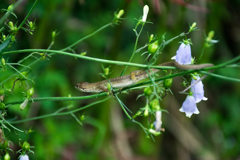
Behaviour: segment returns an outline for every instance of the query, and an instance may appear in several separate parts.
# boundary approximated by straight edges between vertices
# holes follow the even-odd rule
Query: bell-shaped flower
[[[181,108],[178,110],[181,112],[185,112],[186,116],[190,118],[192,114],[198,114],[200,113],[196,105],[195,99],[193,95],[190,93],[190,95],[188,95],[186,99],[183,103]]]
[[[156,111],[156,121],[154,122],[154,126],[156,131],[160,131],[161,129],[162,123],[161,116],[161,114],[162,116],[161,111]]]
[[[143,9],[143,13],[142,22],[146,22],[147,17],[149,10],[149,9],[148,5],[145,5]]]
[[[21,155],[20,158],[20,160],[29,160],[29,159],[28,155]]]
[[[191,49],[190,44],[186,44],[182,43],[181,44],[179,48],[176,53],[177,53],[176,56],[172,57],[171,59],[175,60],[177,62],[181,65],[184,65],[191,64],[192,57],[191,56]]]
[[[203,81],[199,81],[198,83],[191,87],[191,90],[195,99],[195,103],[198,103],[202,100],[206,101],[207,99],[208,98],[204,97],[204,91],[203,86],[204,86],[202,82]],[[192,78],[191,84],[193,84],[198,80],[201,78],[199,76],[195,76],[196,79]]]

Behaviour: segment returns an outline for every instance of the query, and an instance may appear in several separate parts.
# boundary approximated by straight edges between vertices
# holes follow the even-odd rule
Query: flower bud
[[[161,132],[158,132],[153,129],[152,129],[147,130],[154,135],[157,136],[161,134]]]
[[[104,68],[104,73],[106,76],[109,75],[109,68]]]
[[[13,42],[16,40],[14,35],[13,37],[12,35],[11,40]]]
[[[27,97],[32,97],[32,96],[34,93],[34,88],[30,88],[27,92]]]
[[[1,102],[0,103],[0,109],[1,111],[5,110],[5,104]]]
[[[0,95],[3,95],[4,93],[4,89],[2,88],[0,88]]]
[[[131,118],[135,118],[143,113],[142,112],[141,110],[137,110],[139,111]]]
[[[146,87],[144,90],[144,95],[146,96],[150,96],[152,92],[151,87]]]
[[[156,111],[160,110],[159,100],[158,99],[154,99],[151,103],[150,101],[150,107],[151,109]]]
[[[155,35],[151,34],[149,39],[149,43],[153,40],[154,36]]]
[[[7,152],[4,157],[4,160],[10,160],[10,156]]]
[[[85,56],[87,54],[86,50],[85,52],[80,53],[81,56]]]
[[[168,89],[172,86],[173,80],[173,78],[168,78],[170,79],[165,79],[163,82],[163,84],[164,88]]]
[[[111,86],[109,82],[107,85],[108,92],[109,91],[111,90]]]
[[[33,22],[31,20],[29,23],[28,21],[30,29],[34,28],[33,27]]]
[[[146,22],[147,17],[149,10],[149,9],[148,5],[145,5],[143,9],[143,13],[142,22]]]
[[[21,105],[20,104],[20,108],[21,112],[27,105],[28,103],[28,99],[27,97]]]
[[[22,150],[25,151],[29,151],[30,149],[30,144],[26,141],[25,141],[22,146]]]
[[[10,22],[8,24],[11,30],[14,30],[14,26],[12,21],[8,21]]]
[[[5,59],[3,57],[1,60],[3,66],[5,66]]]
[[[0,149],[5,150],[8,146],[8,141],[3,139],[0,143]]]
[[[28,72],[24,71],[26,72],[21,72],[21,76],[20,74],[19,79],[19,80],[23,81],[21,80],[26,80],[25,77],[27,77],[28,76]],[[26,76],[24,77],[22,76]]]
[[[85,115],[82,115],[80,118],[81,122],[82,121],[86,118]]]
[[[149,54],[154,55],[156,52],[159,46],[158,44],[158,40],[148,45],[148,50]]]
[[[189,32],[194,31],[196,28],[197,23],[195,21],[191,26],[189,30]]]
[[[214,36],[214,31],[210,31],[208,34],[208,36],[206,40],[206,41],[210,42]]]
[[[120,17],[124,14],[124,10],[120,10],[117,15],[117,19],[122,18]]]
[[[149,110],[148,112],[149,108],[148,103],[145,108],[144,115],[146,118],[149,114]]]
[[[52,38],[53,40],[56,36],[56,31],[53,31],[52,34]]]
[[[9,11],[13,8],[13,4],[9,5],[7,10]]]
[[[7,40],[6,39],[6,35],[2,35],[3,41]]]

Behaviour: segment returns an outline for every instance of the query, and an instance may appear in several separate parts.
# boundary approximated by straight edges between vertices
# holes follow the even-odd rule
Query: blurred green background
[[[136,124],[130,121],[124,113],[116,100],[111,99],[102,104],[93,106],[76,114],[79,116],[83,114],[87,117],[82,127],[72,116],[64,116],[52,117],[18,124],[15,126],[25,131],[31,128],[36,131],[30,135],[28,140],[36,154],[29,154],[30,159],[67,160],[77,159],[136,160],[158,159],[165,160],[215,160],[222,159],[227,160],[240,159],[240,84],[208,76],[204,81],[206,101],[198,103],[199,115],[193,115],[190,119],[178,110],[187,96],[178,94],[183,87],[179,84],[183,81],[179,78],[175,78],[172,88],[174,95],[169,94],[160,104],[162,108],[168,110],[169,114],[163,113],[163,127],[165,131],[153,141],[147,138],[143,130]],[[8,50],[47,48],[51,42],[51,32],[57,29],[58,35],[52,49],[58,50],[66,47],[108,23],[113,19],[113,12],[124,8],[124,20],[118,26],[110,27],[81,43],[74,48],[77,54],[86,50],[88,56],[105,59],[123,61],[128,61],[133,50],[136,37],[133,29],[138,21],[134,20],[142,15],[142,9],[145,4],[149,5],[150,11],[147,18],[154,24],[146,24],[140,38],[138,47],[142,46],[148,42],[148,33],[160,36],[165,33],[166,40],[174,37],[184,31],[188,31],[189,27],[193,22],[197,22],[198,31],[190,34],[187,38],[192,38],[192,55],[198,58],[202,50],[207,32],[215,30],[215,39],[220,40],[217,44],[206,50],[201,63],[209,63],[219,64],[239,55],[240,45],[240,0],[216,0],[212,1],[196,0],[153,0],[149,1],[145,0],[132,1],[128,0],[99,1],[93,0],[39,0],[29,19],[33,21],[36,19],[37,28],[33,35],[20,30],[16,38],[17,42]],[[35,82],[35,92],[33,97],[46,97],[77,96],[90,95],[87,93],[81,93],[74,88],[75,84],[81,81],[95,82],[104,79],[98,74],[102,72],[101,63],[79,59],[62,55],[55,55],[46,60],[42,61],[33,66],[28,78],[33,78]],[[23,119],[48,114],[68,105],[68,102],[46,102],[30,104],[25,110],[21,112],[18,105],[9,106],[7,119],[16,117]],[[136,90],[128,94],[123,94],[118,96],[133,113],[146,104],[144,97],[136,100],[137,94],[142,94],[142,90]],[[15,9],[18,20],[11,15],[8,19],[19,25],[30,9],[34,0],[24,2]],[[169,61],[175,55],[181,39],[177,39],[165,47],[158,63]],[[25,83],[21,86],[17,81],[13,94],[6,97],[6,102],[21,100],[23,96],[22,91],[26,91],[27,87]],[[232,77],[240,78],[239,69],[229,68],[214,70],[214,73]],[[6,137],[14,143],[10,147],[15,151],[19,150],[18,141],[20,137],[23,141],[27,136],[11,132]],[[29,54],[27,53],[5,55],[9,62],[16,62]],[[73,101],[73,107],[77,108],[98,100],[96,99]],[[111,77],[119,76],[124,66],[111,65],[112,72]],[[147,57],[136,54],[133,62],[144,64]],[[6,8],[13,2],[10,0],[0,0],[0,8]],[[146,125],[148,118],[138,117],[137,120]],[[4,86],[11,89],[14,79],[12,79]],[[129,67],[126,74],[139,68]],[[8,75],[1,73],[0,80],[4,80]],[[12,159],[16,159],[17,155],[10,152]],[[30,58],[25,64],[31,63],[35,58]],[[5,13],[1,12],[0,17]]]

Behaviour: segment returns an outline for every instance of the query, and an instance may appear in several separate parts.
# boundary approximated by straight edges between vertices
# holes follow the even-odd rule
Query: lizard
[[[126,75],[105,80],[93,83],[83,82],[77,83],[75,86],[76,89],[83,92],[90,92],[97,93],[105,91],[103,92],[109,92],[108,87],[107,89],[107,84],[110,83],[113,88],[122,88],[130,86],[136,83],[141,80],[145,79],[145,78],[149,77],[149,74],[152,74],[151,75],[161,70],[159,69],[151,68],[153,69],[148,70],[148,72],[144,70],[139,70],[133,71],[129,74],[131,75]],[[171,62],[167,62],[157,65],[160,66],[172,66],[182,70],[197,70],[205,68],[214,66],[213,64],[209,63],[194,65],[180,65],[178,62],[174,61],[169,61]],[[205,78],[208,75],[205,75],[202,77],[197,81],[193,84],[188,87],[181,92],[179,93],[182,93],[186,91],[196,84],[197,83]],[[212,71],[213,70],[209,71],[212,72]]]

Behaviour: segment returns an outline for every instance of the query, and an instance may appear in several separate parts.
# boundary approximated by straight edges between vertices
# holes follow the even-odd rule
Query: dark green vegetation
[[[198,104],[200,115],[193,115],[190,119],[178,110],[187,96],[177,93],[185,87],[180,86],[181,78],[174,78],[171,89],[175,96],[168,94],[160,103],[161,108],[168,110],[169,114],[163,112],[162,126],[166,130],[159,136],[155,137],[155,142],[147,137],[141,127],[129,120],[122,110],[117,100],[111,98],[103,103],[97,104],[76,113],[74,118],[71,114],[58,116],[51,115],[41,119],[24,122],[13,125],[22,130],[28,130],[32,127],[33,132],[28,137],[28,143],[36,148],[32,149],[35,154],[29,154],[30,159],[122,159],[214,159],[237,159],[240,155],[240,130],[239,126],[240,120],[240,83],[225,80],[210,76],[203,80],[205,95],[209,100]],[[190,3],[184,5],[177,0],[167,1],[144,1],[143,5],[140,1],[107,1],[81,0],[77,1],[71,0],[39,0],[28,20],[34,21],[36,19],[36,28],[32,35],[22,30],[16,35],[16,40],[7,51],[26,49],[47,49],[52,40],[52,32],[56,30],[57,34],[52,50],[60,50],[74,43],[112,21],[114,11],[124,9],[123,21],[118,25],[108,27],[100,32],[78,44],[73,49],[77,54],[87,51],[86,56],[104,59],[129,62],[135,43],[136,37],[133,29],[137,22],[134,18],[139,18],[142,14],[142,9],[145,3],[149,5],[148,19],[154,24],[146,24],[139,39],[138,48],[144,46],[148,41],[148,34],[156,34],[160,37],[165,33],[165,40],[173,38],[183,32],[187,32],[192,22],[197,22],[197,26],[200,30],[186,36],[192,40],[192,56],[198,59],[202,51],[208,31],[214,30],[215,34],[214,39],[219,39],[218,43],[206,49],[200,63],[212,63],[216,65],[227,61],[239,55],[240,45],[240,15],[239,10],[240,2],[236,0],[228,1],[186,1]],[[103,72],[101,63],[59,54],[55,54],[33,65],[27,77],[34,80],[35,86],[31,81],[27,81],[29,86],[34,86],[34,93],[33,98],[50,97],[60,97],[93,95],[86,93],[81,93],[74,88],[75,84],[81,81],[96,82],[104,79],[99,73]],[[20,104],[9,106],[6,119],[16,118],[22,120],[53,113],[62,108],[74,110],[100,100],[95,98],[68,102],[64,101],[48,101],[36,102],[28,105],[22,112],[19,108]],[[119,94],[118,96],[121,100],[134,114],[146,104],[144,97],[136,100],[138,95],[143,93],[143,89],[133,91],[128,94]],[[16,81],[14,91],[6,93],[5,102],[8,103],[20,100],[24,101],[22,92],[27,92],[27,86],[25,82]],[[18,17],[10,16],[7,20],[20,24],[33,5],[33,1],[26,1],[16,8],[14,12]],[[170,58],[176,54],[181,37],[170,43],[165,47],[157,63],[170,62]],[[6,138],[13,142],[10,146],[15,152],[21,148],[17,146],[20,138],[24,141],[27,135],[16,133],[12,129],[12,133],[6,132]],[[213,73],[231,77],[240,78],[239,67],[218,69]],[[16,63],[30,53],[4,54],[6,62]],[[118,77],[126,66],[111,65],[109,78]],[[132,62],[146,65],[146,55],[142,56],[137,52]],[[15,72],[8,67],[8,72],[0,70],[0,83]],[[4,84],[5,88],[12,89],[16,76]],[[0,0],[0,8],[7,8],[11,3],[6,0]],[[136,120],[147,126],[147,117],[137,117]],[[138,70],[138,67],[129,67],[124,74],[128,74],[134,70]],[[34,58],[28,58],[24,64],[28,64],[34,61]],[[17,155],[9,152],[12,159],[16,159]],[[165,76],[164,71],[159,76]],[[110,64],[103,64],[105,68]],[[5,14],[1,11],[0,16]],[[7,34],[7,29],[3,32]]]

